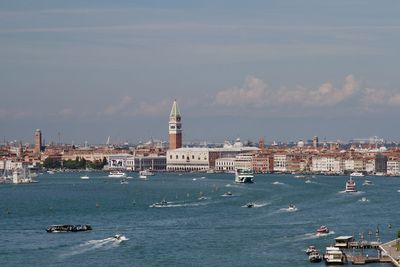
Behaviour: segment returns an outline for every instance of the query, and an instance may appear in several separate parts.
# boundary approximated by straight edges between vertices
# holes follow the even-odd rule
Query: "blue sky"
[[[104,142],[109,135],[113,141],[143,142],[151,137],[166,140],[168,115],[174,98],[177,98],[183,118],[184,141],[199,140],[221,141],[238,137],[255,140],[263,136],[267,141],[310,139],[315,135],[331,140],[375,136],[398,140],[400,127],[397,122],[400,106],[400,78],[398,74],[400,55],[400,20],[398,13],[400,2],[396,1],[215,1],[95,1],[16,0],[0,2],[0,126],[0,134],[8,140],[19,139],[32,142],[34,129],[41,128],[47,140],[58,140],[59,131],[64,142]]]

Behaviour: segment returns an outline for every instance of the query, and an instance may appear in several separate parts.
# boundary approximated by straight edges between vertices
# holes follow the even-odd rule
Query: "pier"
[[[396,239],[387,243],[380,245],[380,250],[386,254],[390,259],[392,264],[397,267],[400,267],[400,251],[398,250],[398,246],[400,243],[400,239]]]

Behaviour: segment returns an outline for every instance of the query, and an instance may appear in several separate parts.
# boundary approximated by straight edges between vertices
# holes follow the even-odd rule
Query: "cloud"
[[[291,89],[283,87],[276,90],[270,89],[265,82],[260,79],[253,76],[247,76],[243,85],[241,88],[234,88],[222,90],[217,93],[214,101],[216,105],[229,107],[242,106],[257,108],[274,107],[288,105],[295,105],[305,107],[335,106],[355,96],[359,91],[359,82],[355,80],[354,75],[348,75],[344,80],[343,86],[341,88],[337,88],[330,82],[326,82],[315,89],[306,88],[302,87],[298,87]]]
[[[171,108],[172,104],[172,103],[171,99],[162,99],[161,101],[149,103],[147,102],[141,102],[138,109],[136,113],[139,115],[152,116],[168,116],[169,114],[169,109]]]
[[[112,105],[109,106],[105,109],[104,114],[109,115],[113,115],[117,113],[122,113],[120,112],[126,111],[127,108],[130,107],[133,102],[133,101],[132,97],[128,96],[124,96],[120,101],[119,103]]]

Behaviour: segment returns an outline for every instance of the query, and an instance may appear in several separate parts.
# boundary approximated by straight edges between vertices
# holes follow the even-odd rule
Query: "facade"
[[[177,171],[181,172],[196,171],[207,171],[211,169],[215,169],[215,164],[216,160],[219,156],[218,152],[212,149],[208,148],[177,148],[179,149],[167,150],[167,171]]]
[[[181,117],[177,104],[176,100],[174,100],[169,119],[169,149],[177,149],[182,147],[182,128]]]
[[[274,166],[273,170],[276,172],[287,172],[287,155],[281,154],[275,154],[273,157]]]
[[[106,169],[111,170],[122,170],[135,171],[139,171],[147,169],[154,171],[166,171],[166,157],[157,155],[141,156],[133,156],[129,154],[118,154],[116,155],[112,155],[108,156],[108,164]]]
[[[387,166],[388,158],[387,156],[380,153],[377,153],[375,157],[375,172],[378,173],[387,173]]]
[[[312,158],[312,170],[313,172],[324,173],[339,173],[343,172],[342,164],[342,160],[340,158],[330,157],[329,156],[323,157],[325,156],[319,157],[317,156]]]
[[[224,172],[231,173],[235,171],[235,158],[233,157],[229,158],[220,158],[216,159],[215,164],[215,171],[220,172]]]
[[[393,159],[395,160],[391,160],[387,161],[387,175],[394,176],[400,176],[400,159]]]

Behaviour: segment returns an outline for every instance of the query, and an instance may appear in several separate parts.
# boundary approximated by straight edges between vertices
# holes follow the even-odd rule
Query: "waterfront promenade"
[[[400,252],[397,248],[396,243],[399,242],[400,242],[400,239],[396,239],[382,245],[381,244],[380,249],[387,254],[394,266],[400,267]]]

